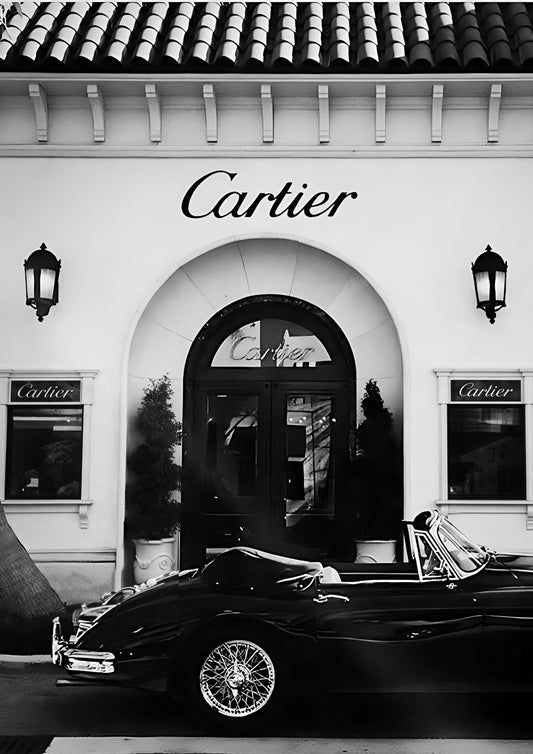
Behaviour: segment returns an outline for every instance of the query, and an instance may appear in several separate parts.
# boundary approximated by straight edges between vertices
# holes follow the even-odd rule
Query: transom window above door
[[[271,318],[263,318],[243,325],[234,330],[219,346],[211,362],[212,367],[231,367],[258,368],[277,367],[281,368],[300,367],[315,367],[332,361],[332,357],[321,339],[307,328],[293,321]]]

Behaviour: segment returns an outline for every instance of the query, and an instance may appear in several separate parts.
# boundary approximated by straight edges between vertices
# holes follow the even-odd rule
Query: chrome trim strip
[[[68,659],[85,660],[106,661],[115,660],[115,654],[108,652],[93,651],[74,649],[67,649],[65,655]]]
[[[442,581],[447,581],[447,578],[442,578],[426,579],[422,582],[418,577],[411,579],[372,579],[357,581],[343,581],[339,586],[347,585],[348,586],[361,585],[368,584],[372,585],[379,584],[415,584],[419,585],[422,583]]]

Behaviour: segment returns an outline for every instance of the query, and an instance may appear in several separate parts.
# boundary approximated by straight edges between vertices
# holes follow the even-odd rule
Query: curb
[[[0,654],[0,664],[7,663],[11,663],[23,665],[48,664],[52,664],[51,655],[24,655],[4,654]]]
[[[465,754],[530,754],[532,740],[468,739],[425,739],[301,738],[247,738],[179,737],[74,737],[54,738],[44,754],[157,754],[304,754],[382,754]]]

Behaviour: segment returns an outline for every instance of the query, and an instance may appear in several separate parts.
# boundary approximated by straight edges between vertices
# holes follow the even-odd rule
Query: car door
[[[521,562],[526,559],[515,556],[499,556],[498,560],[491,563],[478,577],[479,601],[484,617],[483,643],[485,687],[490,690],[530,690],[533,686],[533,576],[528,563],[526,568],[520,569]]]
[[[480,678],[482,617],[475,590],[469,581],[453,582],[445,580],[424,582],[414,578],[394,581],[381,580],[325,585],[316,599],[316,632],[319,669],[323,683],[334,690],[357,691],[368,689],[391,690],[464,690],[478,687]]]

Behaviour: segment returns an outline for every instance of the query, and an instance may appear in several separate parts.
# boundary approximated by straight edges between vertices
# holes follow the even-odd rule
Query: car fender
[[[312,658],[315,645],[315,638],[310,631],[298,631],[289,625],[282,625],[273,618],[253,616],[237,612],[225,612],[191,623],[184,627],[176,641],[174,654],[170,663],[166,687],[175,694],[182,696],[186,690],[184,686],[188,677],[188,671],[203,646],[209,643],[218,636],[222,638],[250,638],[259,641],[263,638],[283,656],[284,665],[291,668],[312,667],[309,662]]]

